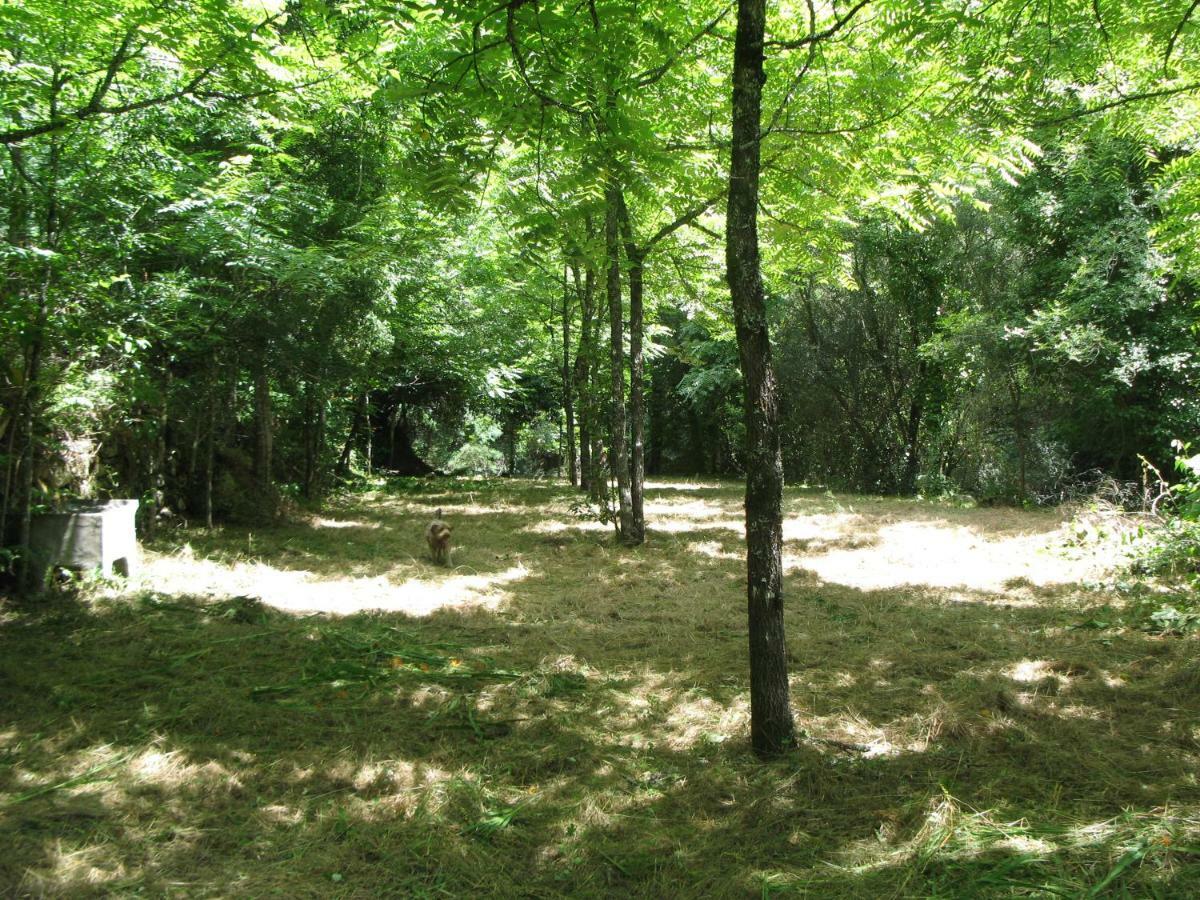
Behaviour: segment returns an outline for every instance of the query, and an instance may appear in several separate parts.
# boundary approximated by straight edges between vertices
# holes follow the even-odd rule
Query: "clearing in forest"
[[[392,482],[333,502],[318,515],[268,529],[173,530],[156,540],[139,578],[127,585],[98,584],[27,607],[4,605],[0,633],[0,893],[294,896],[1037,896],[1125,890],[1134,895],[1200,896],[1200,690],[1195,639],[1133,628],[1135,598],[1117,588],[1062,514],[789,491],[785,497],[786,612],[793,704],[806,741],[795,753],[765,765],[749,753],[741,486],[726,482],[651,483],[647,495],[648,545],[621,548],[607,527],[572,516],[573,492],[557,482]],[[432,565],[421,532],[436,507],[454,528],[453,569]]]

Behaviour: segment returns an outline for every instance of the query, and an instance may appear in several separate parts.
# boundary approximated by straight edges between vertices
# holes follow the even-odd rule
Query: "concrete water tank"
[[[86,571],[98,569],[105,575],[118,574],[128,576],[135,573],[139,559],[135,528],[135,516],[140,502],[135,499],[118,499],[89,503],[78,503],[62,511],[35,515],[31,521],[30,547],[34,562],[42,571],[55,566]]]

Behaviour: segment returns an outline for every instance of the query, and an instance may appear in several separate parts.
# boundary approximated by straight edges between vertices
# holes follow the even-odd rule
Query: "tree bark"
[[[643,298],[644,290],[644,251],[637,246],[627,206],[622,193],[620,199],[621,224],[625,242],[628,270],[630,305],[630,375],[629,408],[631,441],[630,478],[631,524],[624,541],[632,546],[642,544],[645,540],[644,498],[645,464],[644,393],[644,356],[643,352],[644,318]]]
[[[3,496],[0,500],[0,545],[8,544],[10,511],[18,510],[13,493],[20,475],[17,438],[24,436],[25,414],[30,386],[28,379],[28,353],[23,375],[26,376],[10,406],[11,411],[7,425],[7,447],[4,454],[5,466]],[[23,149],[17,146],[8,148],[12,160],[11,175],[12,181],[9,204],[6,240],[12,246],[26,248],[29,242],[30,209],[28,188],[18,170],[23,164]],[[12,279],[14,296],[20,297],[26,290],[25,278],[18,276]],[[20,459],[24,459],[24,449],[22,445]]]
[[[782,568],[782,462],[779,434],[778,389],[773,369],[758,244],[757,225],[760,161],[761,92],[764,79],[763,54],[766,13],[766,0],[739,0],[733,75],[732,147],[726,235],[727,278],[730,288],[744,384],[747,437],[746,468],[747,585],[751,700],[751,740],[754,751],[762,757],[778,754],[796,743],[790,704],[784,635]]]
[[[627,424],[624,385],[624,354],[623,309],[620,278],[620,244],[618,236],[620,197],[620,189],[611,174],[606,187],[605,243],[607,258],[606,291],[609,305],[611,354],[610,420],[612,451],[610,465],[617,482],[618,500],[618,513],[617,528],[622,540],[629,542],[633,533],[633,525],[628,446],[626,435]]]
[[[589,263],[587,267],[585,279],[582,286],[578,266],[572,269],[576,292],[580,299],[581,315],[580,332],[574,367],[575,394],[578,398],[579,444],[579,488],[586,493],[590,491],[594,480],[593,463],[591,451],[591,436],[594,424],[590,379],[592,370],[593,346],[592,338],[594,311],[594,271]]]
[[[213,498],[215,451],[217,436],[216,418],[215,385],[210,382],[207,403],[207,423],[208,429],[204,476],[203,503],[206,530],[213,530]]]
[[[570,484],[575,488],[579,483],[579,470],[576,449],[574,400],[570,354],[571,336],[570,332],[571,320],[571,312],[567,266],[564,264],[563,277],[562,321],[562,389],[565,420],[565,437],[568,474]]]
[[[591,455],[592,473],[590,498],[606,510],[611,506],[611,493],[608,469],[609,456],[605,448],[606,429],[604,425],[603,400],[601,334],[611,305],[608,301],[607,292],[594,294],[593,333],[590,342],[592,357],[590,368],[592,385],[591,396],[592,410]],[[593,278],[598,281],[598,273],[593,273]]]

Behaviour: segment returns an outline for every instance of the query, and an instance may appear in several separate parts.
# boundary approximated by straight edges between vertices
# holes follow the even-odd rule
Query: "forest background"
[[[10,568],[27,542],[31,512],[72,497],[138,496],[147,533],[168,514],[195,522],[272,520],[290,501],[317,499],[357,472],[565,475],[588,493],[583,506],[636,544],[646,533],[640,498],[646,473],[739,475],[747,468],[742,373],[725,275],[725,205],[729,187],[734,7],[718,2],[499,2],[27,1],[0,5],[0,203],[5,233],[0,332],[0,524]],[[861,491],[1042,504],[1097,493],[1132,504],[1157,496],[1200,426],[1195,353],[1200,55],[1194,2],[879,2],[771,8],[762,85],[760,234],[766,305],[779,390],[782,463],[788,481]]]

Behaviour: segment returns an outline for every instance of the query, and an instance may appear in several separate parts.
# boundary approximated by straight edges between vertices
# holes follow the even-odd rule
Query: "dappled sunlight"
[[[698,530],[723,530],[735,535],[740,539],[744,533],[743,523],[739,520],[717,517],[705,518],[661,518],[653,522],[653,531],[671,534],[686,534]]]
[[[211,789],[237,790],[242,786],[239,778],[218,762],[212,760],[198,764],[189,762],[185,753],[179,750],[168,751],[150,749],[132,757],[128,764],[128,773],[131,781],[140,785],[148,785],[169,790],[178,790],[185,787]]]
[[[127,868],[120,861],[113,858],[112,849],[104,845],[94,845],[71,847],[67,842],[58,840],[48,850],[45,864],[27,871],[18,886],[22,896],[76,894],[102,892],[109,885],[128,876]]]
[[[607,526],[571,516],[566,489],[513,483],[468,495],[441,482],[341,500],[327,515],[257,530],[170,531],[149,550],[139,579],[101,583],[77,605],[20,617],[0,630],[0,677],[12,685],[0,724],[0,841],[14,849],[0,861],[0,879],[35,894],[189,891],[288,896],[300,885],[394,897],[467,892],[609,895],[703,883],[707,896],[740,896],[790,890],[822,896],[875,896],[898,876],[1032,858],[1033,873],[1055,861],[1086,887],[1133,846],[1153,848],[1160,871],[1171,871],[1162,834],[1183,845],[1200,756],[1191,683],[1188,643],[1131,630],[1078,629],[1107,594],[1043,590],[1036,570],[1053,557],[1055,530],[1019,511],[964,510],[919,503],[792,493],[784,532],[790,567],[785,605],[791,693],[800,747],[765,766],[750,755],[741,486],[667,489],[652,496],[647,545],[623,548]],[[420,527],[437,504],[455,525],[455,569],[436,568],[423,554]],[[957,584],[938,585],[928,563],[950,556]],[[1068,831],[1115,817],[1110,832],[1089,838]],[[846,567],[837,580],[817,569],[824,560]]]
[[[367,522],[356,520],[343,520],[327,518],[319,516],[314,516],[307,521],[311,527],[321,529],[377,529],[381,527],[379,522]]]
[[[786,552],[785,570],[810,570],[823,580],[864,590],[878,590],[913,585],[943,588],[958,588],[1007,594],[1006,603],[1035,603],[1037,598],[1012,589],[1022,582],[1034,587],[1077,583],[1099,577],[1106,567],[1093,559],[1070,559],[1057,550],[1061,536],[1057,531],[992,537],[963,525],[933,522],[902,522],[880,526],[864,547],[812,552]]]
[[[509,595],[502,588],[529,576],[529,569],[520,561],[498,572],[482,574],[456,569],[445,571],[428,566],[431,577],[407,577],[403,581],[384,575],[371,578],[332,577],[300,569],[281,569],[265,563],[239,562],[229,564],[187,555],[146,555],[140,582],[164,593],[199,594],[217,597],[253,596],[278,609],[295,613],[321,612],[347,615],[371,609],[422,616],[442,608],[480,605],[493,609]]]
[[[521,531],[525,533],[536,534],[560,534],[569,532],[606,533],[612,533],[612,525],[592,520],[578,520],[569,522],[550,518],[543,518],[533,524],[524,526]]]
[[[1066,684],[1069,680],[1066,676],[1055,670],[1054,663],[1047,660],[1022,660],[1006,670],[1004,674],[1012,680],[1020,682],[1038,682],[1048,678],[1057,679],[1061,684]]]
[[[721,543],[714,541],[705,541],[703,542],[692,542],[687,545],[688,552],[705,556],[713,559],[726,560],[736,560],[744,558],[744,553],[726,550]]]

